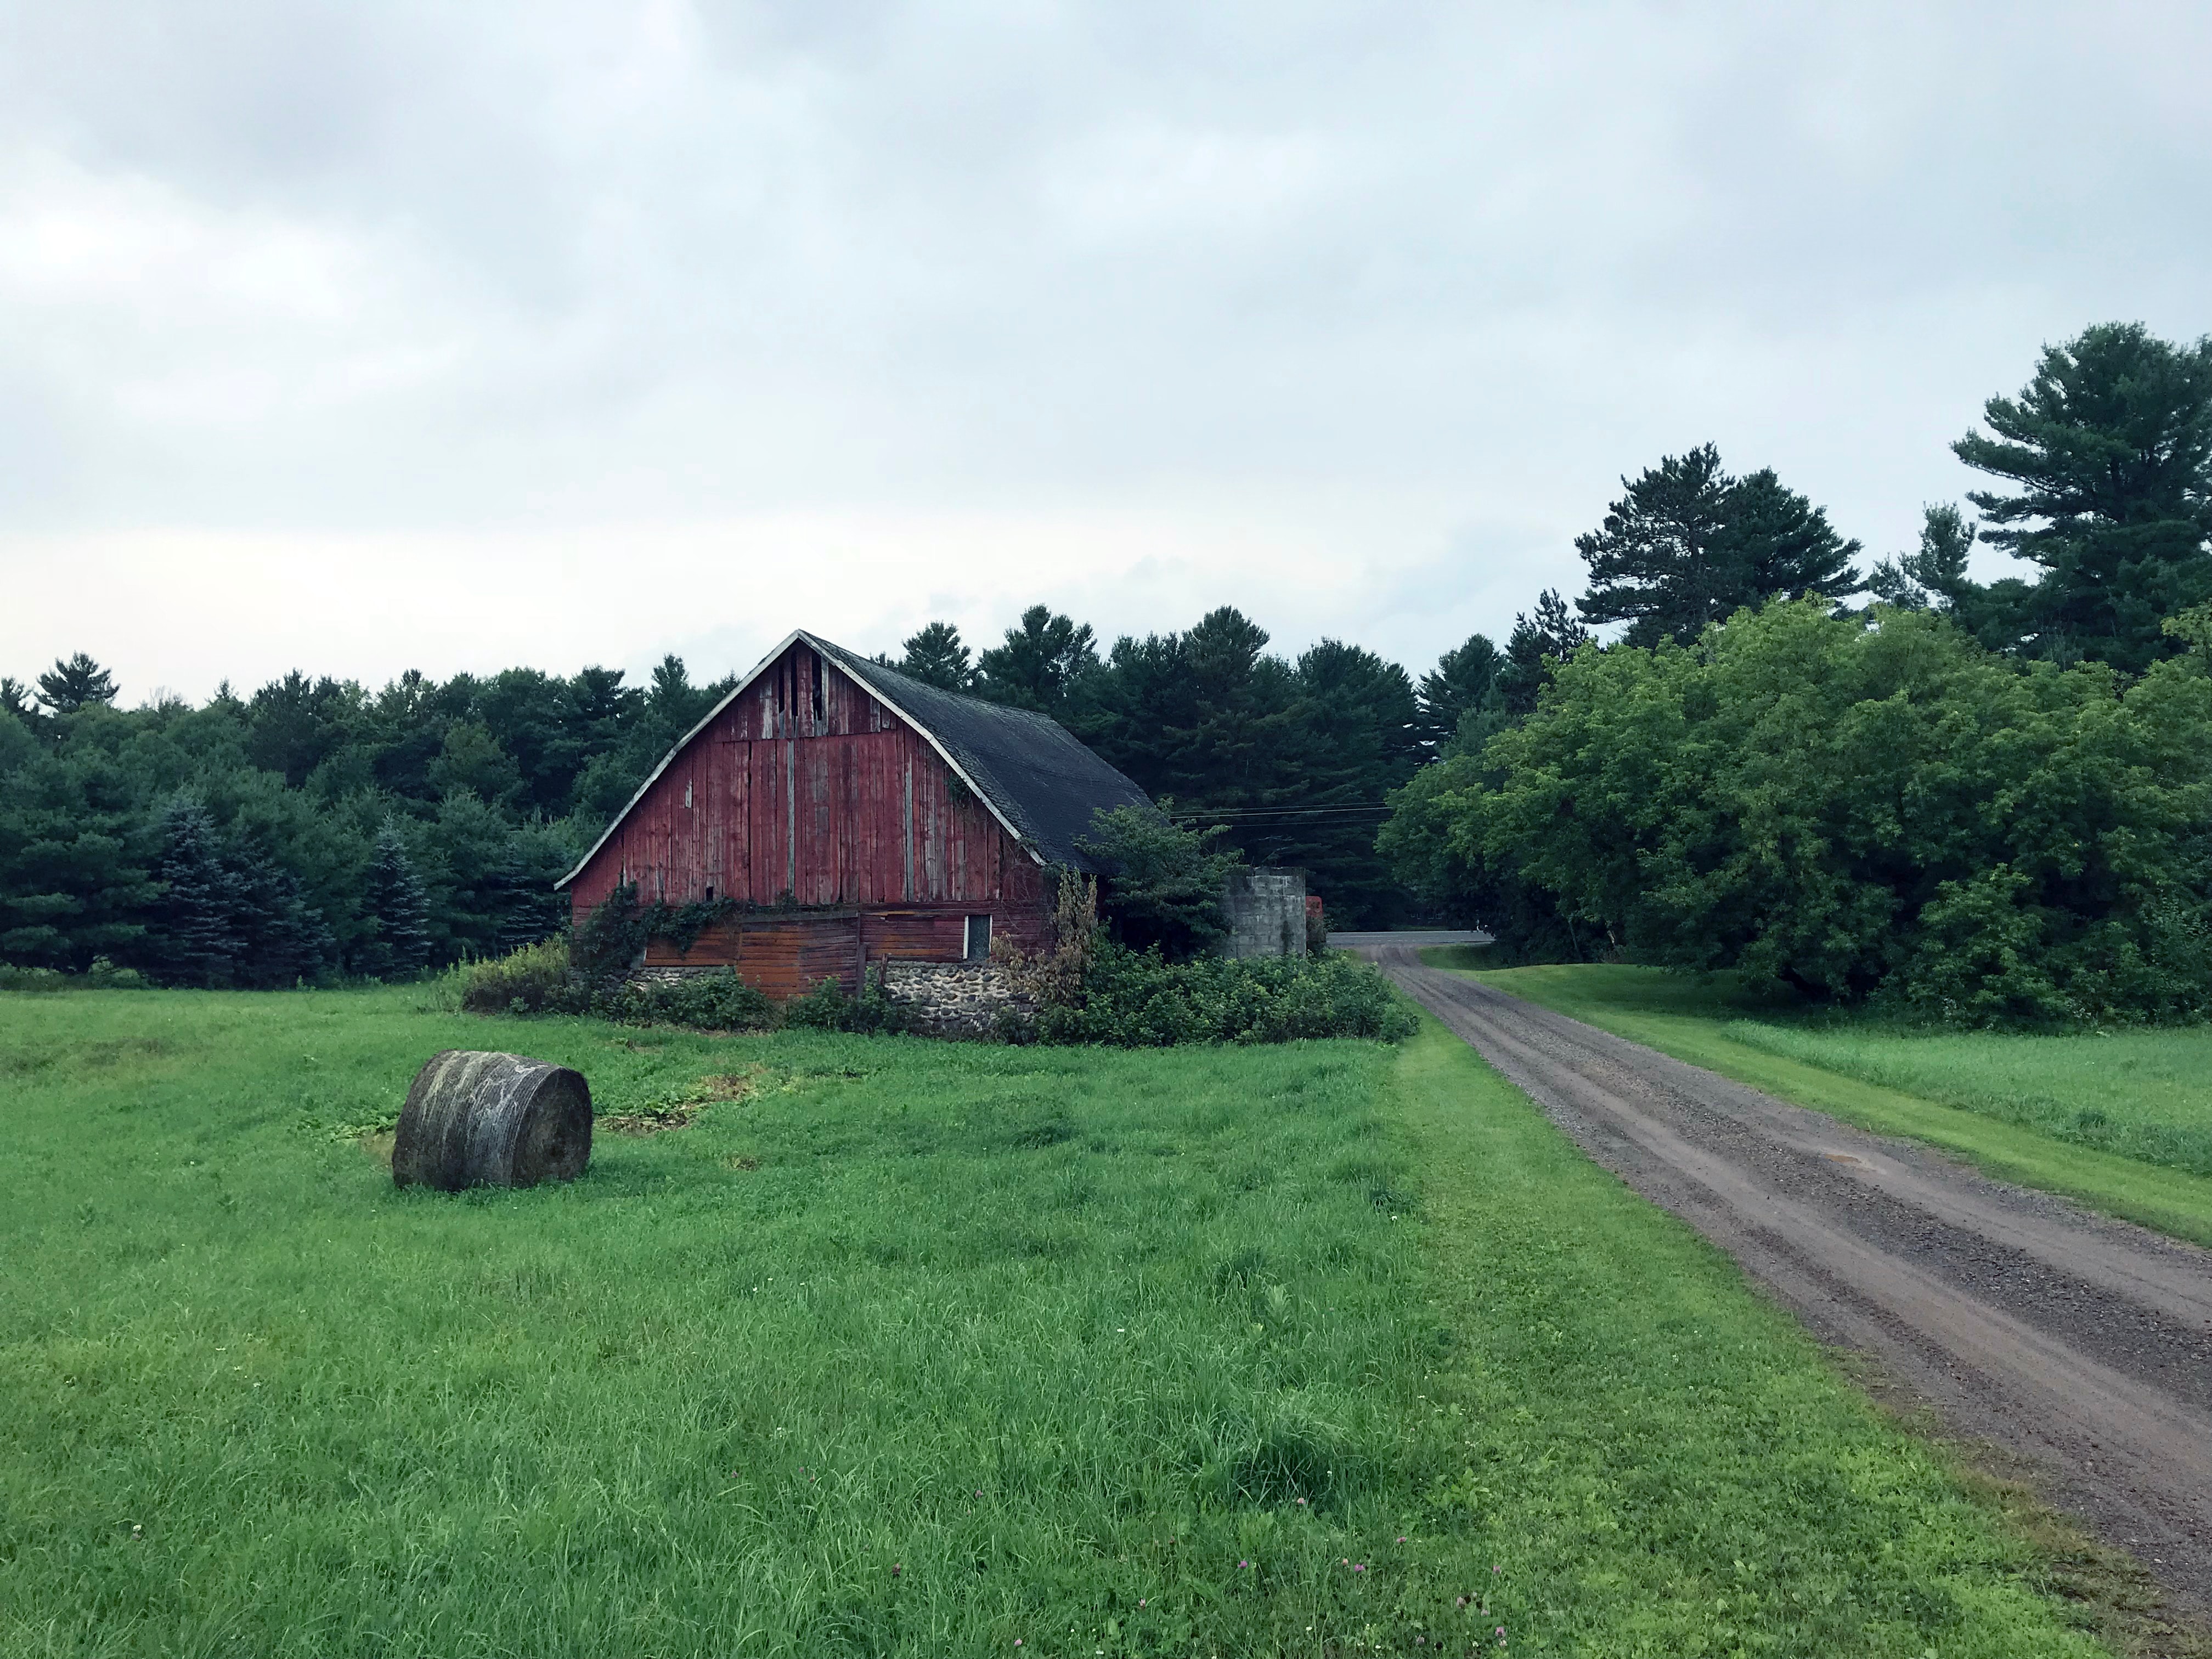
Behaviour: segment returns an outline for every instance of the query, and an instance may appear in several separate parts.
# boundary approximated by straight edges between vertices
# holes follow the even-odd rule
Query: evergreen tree
[[[9,716],[26,726],[35,729],[41,717],[40,711],[33,706],[28,689],[12,678],[0,677],[0,715]]]
[[[362,887],[362,915],[368,926],[354,948],[352,971],[378,979],[397,979],[417,974],[428,963],[428,897],[396,823],[388,818],[377,836]]]
[[[1218,844],[1221,829],[1194,830],[1141,805],[1096,813],[1093,827],[1077,844],[1104,866],[1099,902],[1115,937],[1134,950],[1158,948],[1170,961],[1184,961],[1214,950],[1228,936],[1224,906],[1228,873],[1240,860],[1237,853]]]
[[[130,768],[140,754],[122,760],[93,740],[70,747],[66,731],[61,750],[0,743],[0,757],[12,763],[0,789],[0,961],[81,971],[100,954],[119,958],[133,954],[145,930],[148,908],[159,892],[150,880],[143,780]]]
[[[946,690],[964,691],[969,689],[974,675],[969,647],[962,641],[957,625],[934,620],[902,642],[902,657],[893,666],[910,678]]]
[[[638,690],[623,685],[624,672],[589,665],[565,684],[560,737],[550,758],[552,765],[570,779],[578,781],[594,760],[619,751],[643,699]]]
[[[1575,545],[1589,568],[1590,586],[1577,606],[1586,623],[1628,623],[1622,642],[1649,647],[1668,635],[1688,643],[1708,625],[1747,605],[1817,592],[1833,599],[1860,591],[1864,585],[1850,562],[1860,544],[1838,537],[1820,508],[1783,486],[1770,469],[1736,480],[1724,473],[1716,447],[1706,444],[1680,457],[1668,456],[1634,481],[1622,479],[1626,495],[1610,506],[1601,529],[1577,538]]]
[[[1258,847],[1269,861],[1306,868],[1311,891],[1323,897],[1329,915],[1350,928],[1386,927],[1403,920],[1403,891],[1376,846],[1376,835],[1387,813],[1387,797],[1410,779],[1422,760],[1419,709],[1411,679],[1403,668],[1360,647],[1326,639],[1301,655],[1295,667],[1298,692],[1291,754],[1297,781],[1297,803],[1273,819],[1261,817],[1245,831],[1245,844]]]
[[[1989,521],[1982,538],[2041,568],[2020,617],[2019,645],[2031,654],[2061,661],[2087,656],[2135,672],[2182,647],[2160,628],[2163,620],[2212,596],[2212,338],[2181,348],[2152,336],[2141,324],[2106,324],[2044,352],[2033,378],[2016,398],[1992,398],[1984,407],[1989,434],[1970,433],[1952,446],[1966,465],[2019,486],[2015,493],[1972,491],[1968,497]],[[2005,621],[2006,596],[1991,592],[1978,618],[1976,593],[1958,608],[1978,634]]]
[[[94,704],[112,704],[118,692],[109,673],[82,651],[65,660],[57,659],[52,671],[39,677],[39,700],[56,714],[71,714]]]
[[[1524,718],[1534,711],[1540,693],[1557,665],[1571,658],[1577,650],[1594,639],[1593,634],[1577,620],[1558,590],[1547,589],[1540,594],[1533,614],[1517,614],[1502,664],[1493,682],[1504,714],[1511,719]]]
[[[484,726],[472,720],[459,721],[447,727],[441,751],[428,769],[428,782],[441,799],[466,792],[492,803],[506,801],[521,789],[522,781],[519,769]]]
[[[1024,611],[1017,628],[1008,629],[1000,646],[984,651],[977,659],[974,686],[978,695],[1002,702],[1056,714],[1061,711],[1072,685],[1099,665],[1093,630],[1039,604]]]
[[[1802,599],[1815,594],[1833,599],[1864,591],[1866,584],[1851,562],[1861,550],[1860,542],[1841,538],[1828,523],[1825,511],[1804,496],[1783,486],[1771,469],[1761,469],[1732,483],[1727,493],[1722,550],[1724,560],[1735,568],[1741,604],[1759,604],[1776,599]]]
[[[573,762],[564,765],[566,689],[562,683],[538,670],[508,669],[485,681],[478,701],[479,719],[501,747],[514,762],[523,783],[518,810],[557,814],[569,808],[576,774]]]
[[[315,769],[349,738],[362,702],[361,688],[325,678],[313,683],[296,670],[257,690],[247,707],[247,753],[254,765],[284,775],[288,787],[300,787]]]
[[[246,895],[241,883],[225,856],[218,828],[204,804],[181,796],[163,811],[157,830],[161,852],[154,872],[162,888],[145,949],[157,975],[169,982],[209,988],[228,987],[235,981],[245,948],[239,921]]]
[[[320,913],[307,903],[298,878],[280,863],[270,850],[248,837],[232,848],[226,860],[235,902],[233,926],[237,945],[235,981],[248,989],[279,989],[319,978],[329,966],[335,944]]]
[[[1418,690],[1419,738],[1426,756],[1431,757],[1457,733],[1463,715],[1485,705],[1505,660],[1493,642],[1480,632],[1442,655],[1436,667],[1422,678]]]

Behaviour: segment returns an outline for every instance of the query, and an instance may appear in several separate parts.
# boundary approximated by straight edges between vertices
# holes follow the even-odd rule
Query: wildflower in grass
[[[1353,1565],[1352,1570],[1355,1573],[1364,1573],[1367,1569],[1365,1564],[1358,1564]]]
[[[1396,1542],[1401,1545],[1407,1542],[1407,1538],[1402,1535],[1397,1538]]]
[[[1237,1565],[1240,1569],[1249,1568],[1250,1563],[1247,1560],[1240,1559]]]

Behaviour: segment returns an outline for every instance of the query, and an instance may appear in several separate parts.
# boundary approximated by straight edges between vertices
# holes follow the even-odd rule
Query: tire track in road
[[[1873,1355],[1890,1379],[1936,1408],[1954,1432],[1988,1441],[2040,1469],[2047,1497],[2133,1554],[2179,1598],[2212,1610],[2212,1253],[2087,1212],[2061,1199],[1995,1182],[1909,1144],[1883,1139],[1461,976],[1421,967],[1413,945],[1365,939],[1351,942],[1541,1107],[1594,1159],[1733,1255],[1824,1340]]]

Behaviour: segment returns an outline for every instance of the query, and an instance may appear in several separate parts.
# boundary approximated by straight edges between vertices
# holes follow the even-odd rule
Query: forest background
[[[2179,346],[2116,323],[2045,350],[2019,396],[1993,398],[1954,452],[1992,486],[1928,508],[1920,546],[1862,568],[1862,547],[1768,469],[1732,474],[1710,444],[1645,469],[1577,545],[1589,578],[1576,601],[1542,592],[1500,645],[1477,634],[1421,674],[1334,639],[1285,659],[1257,622],[1226,605],[1182,630],[1100,643],[1089,627],[1039,605],[981,653],[935,622],[881,659],[927,682],[1051,714],[1188,823],[1259,862],[1303,866],[1340,927],[1475,921],[1522,951],[1756,968],[1822,996],[1902,996],[1938,1013],[2185,1015],[2203,1012],[2212,910],[2212,341]],[[112,672],[79,653],[27,684],[0,679],[0,962],[83,972],[102,960],[175,982],[279,986],[342,975],[390,977],[532,942],[561,927],[567,907],[552,888],[666,752],[735,682],[698,683],[672,654],[641,686],[603,666],[561,678],[526,666],[438,682],[410,670],[377,690],[297,671],[250,693],[121,708]],[[1978,539],[2011,553],[2026,574],[1979,584],[1967,570]]]

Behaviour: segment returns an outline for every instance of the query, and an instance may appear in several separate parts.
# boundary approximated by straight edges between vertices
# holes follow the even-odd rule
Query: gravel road
[[[2045,1497],[2134,1555],[2181,1601],[2212,1610],[2212,1254],[2081,1210],[2063,1200],[1996,1182],[1909,1144],[1880,1139],[1458,975],[1422,968],[1413,943],[1368,938],[1358,947],[1525,1092],[1596,1161],[1726,1250],[1794,1310],[1820,1339],[1871,1355],[1889,1382],[1936,1409],[1955,1434],[1988,1441],[2036,1470]]]

